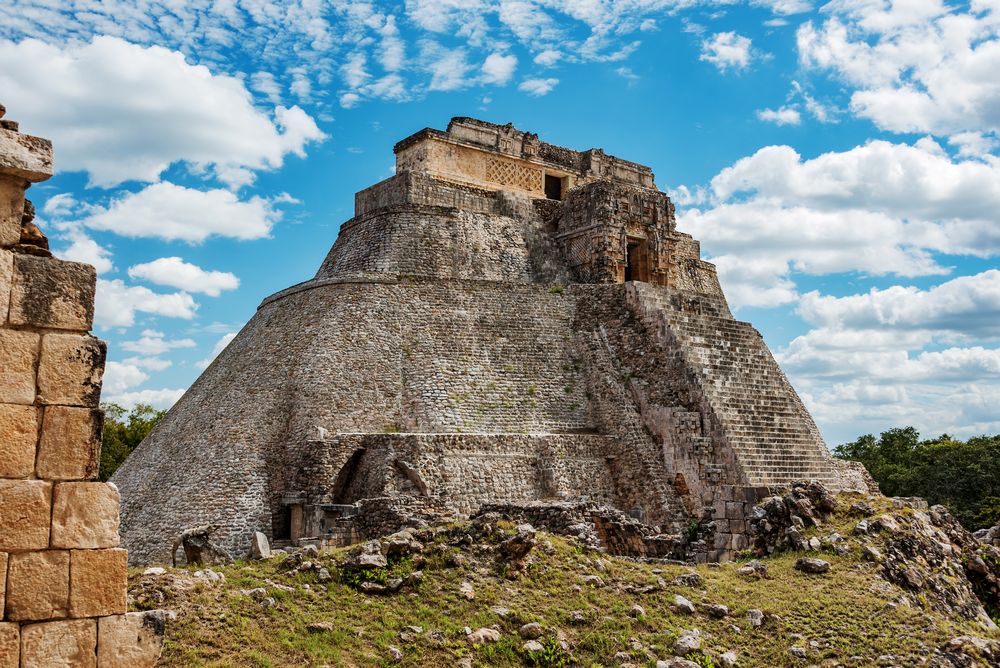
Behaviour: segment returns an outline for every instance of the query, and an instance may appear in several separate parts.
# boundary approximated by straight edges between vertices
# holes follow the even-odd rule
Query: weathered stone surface
[[[0,402],[19,404],[30,404],[34,402],[36,390],[35,373],[39,342],[39,335],[32,332],[0,329]]]
[[[20,639],[19,624],[7,622],[0,622],[0,668],[19,668],[20,662]]]
[[[98,621],[98,663],[101,668],[153,668],[158,660],[162,651],[166,614],[162,611],[149,611],[145,612],[133,612],[122,615],[103,617]]]
[[[21,630],[21,668],[97,668],[97,619],[79,619],[24,625]]]
[[[21,621],[55,619],[67,616],[69,604],[70,568],[70,556],[68,551],[58,550],[43,550],[9,555],[6,613],[8,619]]]
[[[76,406],[98,407],[101,385],[106,355],[106,346],[104,342],[92,336],[70,334],[46,334],[42,340],[38,374],[39,401],[44,404],[58,404]]]
[[[6,584],[8,565],[8,554],[0,551],[0,621],[4,618],[5,603],[6,595]]]
[[[12,253],[4,250],[0,250],[0,327],[6,322],[6,316],[9,310],[11,286],[13,275],[13,267],[14,257]],[[2,247],[2,240],[0,240],[0,247]]]
[[[251,544],[251,556],[255,559],[268,559],[271,555],[271,551],[270,544],[266,535],[258,531],[259,532],[254,532]]]
[[[41,138],[6,129],[0,129],[0,175],[19,178],[25,181],[36,182],[45,180],[51,177],[53,172],[52,143],[47,139]]]
[[[57,259],[18,254],[15,258],[9,316],[10,324],[82,331],[89,330],[93,319],[96,281],[96,269],[91,265]]]
[[[70,617],[89,617],[122,614],[126,612],[127,570],[127,551],[122,549],[104,549],[100,550],[71,550],[70,585]]]
[[[89,482],[56,483],[53,494],[52,525],[51,545],[58,548],[90,549],[118,547],[119,542],[119,510],[120,496],[116,487],[112,483]]]
[[[0,480],[0,551],[13,551],[37,549],[46,549],[49,545],[49,529],[50,525],[52,484],[46,481],[32,480]]]
[[[20,241],[21,223],[23,210],[25,182],[22,178],[4,176],[0,169],[0,247],[8,247],[16,244]],[[6,317],[0,317],[0,322],[5,321]]]
[[[0,404],[0,478],[25,478],[31,476],[35,467],[36,444],[38,439],[39,415],[38,409],[32,406],[13,404]]]
[[[96,477],[99,469],[103,412],[88,408],[61,406],[49,406],[44,409],[42,432],[38,448],[37,473],[39,477],[51,480],[84,480]]]

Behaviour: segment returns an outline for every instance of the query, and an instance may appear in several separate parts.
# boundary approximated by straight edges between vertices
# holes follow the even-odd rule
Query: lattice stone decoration
[[[488,159],[486,179],[499,185],[512,186],[523,190],[538,191],[542,189],[542,170],[513,162],[496,159]]]

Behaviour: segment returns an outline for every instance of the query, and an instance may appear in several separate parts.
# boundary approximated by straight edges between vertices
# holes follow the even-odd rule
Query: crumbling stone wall
[[[162,618],[148,614],[126,614],[127,552],[119,547],[119,495],[115,485],[97,482],[103,414],[98,407],[106,344],[88,334],[92,323],[96,273],[92,266],[52,258],[45,239],[31,222],[31,205],[24,198],[26,187],[52,175],[52,146],[47,140],[19,133],[16,123],[0,121],[0,621],[0,667],[92,666],[130,668],[155,665],[162,641]]]

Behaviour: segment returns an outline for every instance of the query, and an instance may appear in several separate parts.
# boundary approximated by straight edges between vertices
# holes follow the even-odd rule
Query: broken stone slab
[[[10,555],[7,579],[7,597],[5,614],[7,619],[15,621],[30,621],[62,618],[68,616],[70,581],[70,556],[68,551],[62,550],[44,550]]]
[[[51,547],[82,549],[112,548],[119,546],[119,514],[120,496],[116,486],[112,483],[90,482],[56,483],[53,494],[51,527],[52,525]]]
[[[14,325],[83,331],[89,330],[93,321],[96,280],[96,269],[88,264],[22,254],[17,254],[15,258],[9,308],[9,322]]]
[[[251,555],[253,559],[269,559],[271,556],[271,550],[269,542],[266,535],[258,531],[253,534],[251,541]]]
[[[97,657],[100,668],[154,668],[162,652],[167,612],[160,610],[133,612],[122,615],[109,616],[100,618],[98,622],[98,640]]]
[[[0,551],[43,550],[49,546],[50,532],[52,483],[38,480],[0,480]]]
[[[51,140],[25,134],[12,130],[0,128],[0,175],[10,178],[15,178],[30,182],[37,182],[46,180],[53,175],[53,152]]]
[[[820,574],[828,572],[830,568],[830,563],[822,559],[806,558],[798,558],[794,564],[794,568],[805,573],[816,574]]]
[[[103,411],[82,407],[50,406],[44,410],[42,433],[39,443],[37,462],[37,475],[48,480],[87,480],[97,477],[100,463],[100,454],[103,420]]]

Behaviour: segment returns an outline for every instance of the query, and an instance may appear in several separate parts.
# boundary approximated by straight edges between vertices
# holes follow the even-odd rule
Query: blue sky
[[[58,256],[95,263],[99,270],[97,333],[111,344],[104,399],[169,406],[250,317],[263,297],[312,276],[353,207],[353,192],[392,175],[392,144],[424,126],[444,128],[451,116],[474,116],[536,132],[546,141],[579,149],[595,147],[651,166],[678,206],[680,228],[702,240],[704,256],[715,262],[736,314],[760,329],[832,444],[894,426],[913,425],[929,436],[947,432],[963,436],[1000,431],[1000,270],[1000,2],[837,0],[824,5],[806,0],[702,1],[417,0],[393,3],[331,1],[35,2],[16,1],[0,17],[0,100],[23,130],[55,141],[57,176],[29,191]]]

